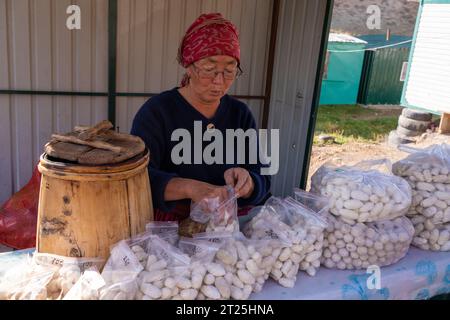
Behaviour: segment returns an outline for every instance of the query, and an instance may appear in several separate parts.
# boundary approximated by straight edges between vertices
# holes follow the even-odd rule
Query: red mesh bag
[[[30,180],[24,187],[4,203],[0,209],[0,243],[16,249],[23,249],[35,247],[38,205],[41,175],[36,167]]]

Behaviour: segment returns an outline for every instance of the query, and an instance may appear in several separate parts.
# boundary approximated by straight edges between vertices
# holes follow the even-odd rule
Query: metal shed
[[[450,113],[450,93],[449,89],[450,69],[450,0],[421,0],[409,60],[409,65],[403,90],[401,104],[407,107],[426,110],[435,114]]]
[[[358,91],[363,63],[365,46],[367,42],[353,36],[345,34],[330,33],[329,36],[326,60],[325,65],[325,70],[322,85],[322,90],[320,100],[320,105],[331,104],[355,104],[357,101]]]
[[[109,119],[123,132],[128,132],[135,113],[149,96],[177,86],[183,74],[175,59],[179,42],[188,25],[202,12],[220,12],[239,27],[242,47],[242,63],[245,73],[232,88],[231,93],[247,103],[261,127],[280,128],[280,171],[273,178],[273,193],[277,195],[291,193],[292,187],[305,184],[320,89],[321,73],[332,8],[332,0],[95,0],[0,0],[0,143],[2,150],[0,157],[0,204],[28,181],[46,142],[53,132],[67,132],[76,124],[91,125],[102,119]],[[78,5],[81,9],[81,30],[66,29],[67,9],[69,5]]]

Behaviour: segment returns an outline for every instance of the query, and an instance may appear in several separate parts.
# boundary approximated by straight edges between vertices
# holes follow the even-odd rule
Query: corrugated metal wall
[[[107,49],[108,29],[108,0],[0,0],[0,89],[107,92],[108,78],[108,54]],[[186,29],[201,13],[220,12],[235,23],[240,31],[242,66],[245,73],[233,86],[230,94],[263,96],[267,64],[271,19],[272,0],[118,0],[117,69],[117,92],[157,93],[174,87],[179,84],[183,71],[177,64],[176,57],[179,42]],[[78,124],[88,125],[107,118],[107,97],[81,97],[29,95],[0,95],[0,144],[3,150],[0,154],[0,204],[28,181],[46,142],[53,132],[66,132]],[[141,97],[118,97],[116,107],[117,125],[122,132],[129,132],[134,115],[147,98]],[[72,4],[80,5],[81,11],[81,30],[71,30],[66,29],[67,7]],[[244,100],[251,108],[257,121],[261,124],[263,100]]]
[[[282,0],[281,5],[280,22],[278,30],[277,42],[276,61],[272,85],[273,87],[269,119],[269,128],[280,128],[280,171],[272,180],[272,191],[274,195],[292,195],[292,188],[299,186],[304,163],[306,141],[313,96],[314,92],[314,87],[320,53],[320,47],[327,4],[326,0],[311,1],[305,0],[298,0],[294,1]]]
[[[107,92],[108,83],[107,54],[108,0],[0,0],[0,89],[10,89]],[[183,74],[175,59],[179,42],[188,25],[201,13],[217,11],[233,21],[240,28],[244,75],[234,85],[231,94],[263,96],[267,66],[271,19],[273,0],[118,0],[117,92],[132,92],[157,93],[177,85]],[[269,126],[280,129],[280,171],[273,179],[273,194],[289,194],[293,186],[298,186],[302,172],[322,31],[327,0],[282,0],[281,3]],[[82,97],[11,95],[0,94],[0,144],[2,148],[0,155],[0,203],[22,187],[28,180],[51,133],[69,131],[75,124],[92,124],[107,117],[107,97]],[[116,122],[122,132],[129,131],[134,114],[147,98],[141,97],[117,97]],[[79,4],[82,11],[81,30],[69,31],[66,27],[66,8],[72,4]],[[259,123],[262,119],[262,100],[243,100],[248,103]]]
[[[376,50],[374,53],[368,52],[365,53],[373,56],[369,59],[365,59],[366,63],[370,63],[371,65],[365,67],[369,74],[363,75],[364,81],[361,82],[361,94],[359,103],[368,104],[399,104],[400,102],[404,82],[400,80],[403,63],[408,61],[409,55],[409,48],[387,48]]]
[[[107,0],[0,0],[0,89],[31,90],[88,91],[106,91],[107,81]],[[0,153],[0,204],[28,181],[42,151],[44,143],[48,140],[52,132],[64,132],[69,130],[76,124],[91,124],[107,117],[107,99],[102,97],[74,97],[54,96],[2,95],[0,97],[0,145],[2,149]],[[66,9],[71,4],[79,4],[82,8],[82,29],[78,31],[69,31],[66,27]]]
[[[118,21],[117,92],[137,92],[158,93],[165,90],[171,89],[179,84],[183,74],[183,70],[176,61],[177,52],[180,40],[191,23],[202,13],[219,12],[235,23],[240,32],[241,52],[242,67],[245,73],[242,77],[237,80],[230,92],[231,94],[260,96],[264,95],[265,74],[267,67],[272,1],[250,0],[243,1],[229,0],[119,0],[118,7]],[[120,127],[120,131],[129,131],[132,119],[140,106],[145,102],[146,98],[136,98],[120,97],[117,104],[117,123]],[[261,121],[262,100],[242,100],[249,104],[257,121]]]

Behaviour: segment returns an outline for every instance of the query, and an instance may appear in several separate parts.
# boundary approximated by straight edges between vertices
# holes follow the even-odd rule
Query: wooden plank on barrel
[[[65,142],[55,141],[55,140],[48,143],[45,147],[46,153],[53,157],[67,160],[76,162],[80,156],[92,150],[93,148],[89,146],[81,145]]]

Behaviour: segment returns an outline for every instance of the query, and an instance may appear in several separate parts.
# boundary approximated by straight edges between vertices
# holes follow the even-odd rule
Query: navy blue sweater
[[[176,177],[194,179],[221,186],[225,185],[224,172],[230,167],[241,167],[247,169],[253,179],[255,187],[249,199],[238,199],[239,207],[250,205],[258,205],[266,198],[270,187],[270,176],[260,174],[261,163],[258,156],[256,164],[251,164],[248,153],[249,149],[249,139],[246,139],[245,149],[246,153],[245,164],[236,164],[238,143],[234,143],[234,159],[233,164],[227,164],[226,155],[230,150],[226,151],[226,129],[243,129],[256,128],[255,121],[248,107],[243,103],[227,95],[222,98],[219,106],[213,118],[209,119],[204,116],[188,103],[175,87],[174,89],[164,92],[147,100],[134,117],[131,134],[141,137],[150,151],[150,163],[148,168],[154,207],[164,212],[170,212],[178,201],[164,201],[164,194],[166,186],[170,179]],[[211,124],[223,133],[223,164],[214,163],[209,165],[204,162],[202,157],[202,164],[194,164],[194,121],[202,121],[202,135],[207,129],[207,125]],[[181,138],[177,141],[171,141],[172,132],[179,128],[187,129],[191,136],[191,164],[174,164],[171,158],[172,148],[181,142]],[[201,141],[197,144],[202,144],[202,150],[212,142],[208,141]],[[191,200],[179,200],[187,203]],[[199,155],[197,151],[197,159]]]

